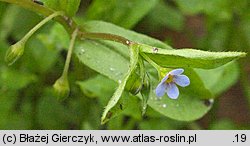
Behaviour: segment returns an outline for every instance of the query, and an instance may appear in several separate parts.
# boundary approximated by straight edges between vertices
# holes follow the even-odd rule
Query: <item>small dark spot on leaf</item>
[[[214,100],[208,99],[206,99],[203,101],[204,105],[208,107],[212,105],[213,101]]]
[[[158,48],[154,47],[153,48],[153,52],[156,53],[158,52]]]
[[[33,2],[40,5],[44,5],[44,3],[38,0],[33,0]]]
[[[123,105],[121,104],[119,105],[121,110],[123,110]]]
[[[107,118],[110,119],[111,118],[113,113],[109,111],[107,114]]]

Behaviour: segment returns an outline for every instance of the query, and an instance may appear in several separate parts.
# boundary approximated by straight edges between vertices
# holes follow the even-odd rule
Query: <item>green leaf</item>
[[[238,58],[243,57],[247,54],[246,53],[240,52],[211,52],[199,50],[191,49],[185,49],[169,50],[163,49],[141,44],[141,51],[145,54],[156,63],[161,66],[164,67],[174,67],[172,68],[181,67],[200,68],[209,69],[218,67]]]
[[[63,29],[63,26],[59,25],[53,25],[51,29],[50,35],[47,35],[47,33],[42,33],[38,34],[37,38],[48,48],[46,49],[53,50],[60,50],[68,48],[70,40],[69,36],[66,31],[66,30]],[[56,47],[55,45],[56,43]],[[58,34],[59,33],[61,34]],[[54,41],[51,41],[52,40]]]
[[[120,70],[124,72],[120,75],[124,75],[127,69],[127,65],[123,65],[128,63],[126,57],[121,57],[120,53],[125,55],[124,56],[128,53],[123,52],[125,48],[122,45],[120,46],[116,43],[105,41],[101,41],[101,43],[93,41],[90,47],[91,41],[86,41],[81,43],[81,47],[75,50],[80,60],[87,64],[92,68],[114,80],[117,81],[121,79],[121,76],[117,77],[116,73],[120,74]],[[170,112],[163,112],[164,115],[170,117],[174,119],[183,120],[194,120],[204,115],[210,108],[204,105],[204,101],[198,98],[211,98],[211,93],[206,89],[201,81],[197,75],[193,74],[191,79],[197,80],[192,83],[197,83],[196,86],[190,86],[188,93],[187,92],[183,98],[180,97],[182,104],[185,105],[185,109],[188,109],[184,113],[188,115],[182,118],[182,116],[178,116],[178,114],[182,115],[184,111],[178,111],[181,113],[174,113],[177,115],[170,115]],[[139,42],[148,43],[155,46],[162,46],[168,49],[171,49],[171,47],[167,46],[156,40],[149,39],[148,37],[142,36],[133,32],[122,29],[115,26],[114,25],[95,21],[87,23],[90,25],[85,25],[90,31],[97,32],[107,32],[124,36],[129,39],[134,40]],[[163,108],[158,108],[161,101],[157,102],[152,102],[149,105],[153,107],[157,111],[162,113]],[[102,58],[102,65],[100,66],[97,60],[101,60],[99,59]],[[195,90],[196,98],[192,98],[194,93],[191,92]],[[116,61],[111,61],[113,60],[109,58],[114,58],[119,57]],[[189,113],[190,106],[194,107],[192,111]],[[113,71],[109,71],[111,64],[113,67]],[[197,114],[192,114],[197,108]],[[85,50],[81,54],[81,48]],[[190,98],[194,102],[189,102]],[[172,101],[168,101],[169,103],[174,102]],[[123,70],[125,66],[125,72]],[[93,51],[92,55],[90,53]],[[189,103],[185,104],[185,102]],[[184,99],[187,98],[189,99]]]
[[[101,0],[94,0],[91,4],[86,13],[86,19],[95,20],[101,20],[113,23],[126,28],[131,28],[136,24],[148,13],[149,13],[152,8],[157,4],[158,0],[147,0],[146,4],[144,0],[110,0],[107,6],[107,1]]]
[[[195,120],[203,116],[211,108],[212,102],[210,105],[206,104],[208,98],[213,98],[209,90],[207,90],[199,76],[191,69],[185,68],[185,74],[190,77],[191,85],[185,88],[180,88],[180,97],[176,100],[171,100],[166,96],[161,99],[163,100],[155,100],[154,88],[156,87],[159,81],[156,70],[146,64],[145,65],[146,70],[150,75],[150,80],[153,80],[152,86],[152,90],[150,92],[149,100],[149,104],[155,111],[159,112],[163,115],[171,118],[183,121],[188,121]],[[129,69],[129,53],[127,48],[123,45],[119,44],[115,42],[99,40],[97,41],[87,39],[77,43],[74,51],[76,55],[82,63],[88,66],[92,69],[109,78],[119,83],[125,76]],[[98,21],[91,21],[84,24],[83,26],[87,29],[92,32],[98,32],[116,34],[122,36],[139,43],[142,43],[161,48],[166,48],[164,49],[170,51],[173,49],[165,44],[157,40],[116,26],[112,24],[107,23]],[[122,96],[114,108],[111,108],[116,115],[121,112],[119,105],[125,105],[122,107],[129,107],[130,101],[125,101],[131,98],[128,96]],[[60,32],[59,28],[57,35],[67,35]],[[115,107],[116,111],[114,112]],[[124,89],[124,87],[120,89]],[[162,108],[166,106],[166,108]]]
[[[102,116],[101,121],[103,124],[107,122],[111,117],[110,118],[110,114],[113,114],[113,112],[111,112],[111,110],[117,103],[122,95],[123,92],[126,86],[128,80],[131,75],[136,68],[138,63],[139,55],[139,49],[137,45],[138,44],[132,44],[129,46],[130,50],[130,67],[126,74],[119,85],[114,94],[109,101],[104,111]]]
[[[45,44],[44,46],[45,41],[44,39],[44,43],[42,43],[40,40],[42,39],[32,38],[31,38],[27,44],[26,46],[24,55],[22,57],[23,61],[22,61],[26,68],[27,68],[31,71],[35,72],[39,72],[41,74],[47,72],[45,71],[49,71],[58,60],[59,56],[59,50],[56,50],[55,47],[53,49],[45,47],[47,46]],[[62,44],[64,43],[59,43]],[[26,53],[28,54],[25,54]]]
[[[184,122],[181,122],[173,120],[166,118],[160,117],[162,118],[149,118],[148,120],[144,120],[139,123],[139,125],[140,129],[145,130],[153,130],[151,129],[158,130],[172,130],[183,129],[184,125]]]
[[[115,91],[115,87],[116,88],[118,84],[112,80],[108,79],[108,78],[101,75],[97,75],[96,77],[91,78],[87,80],[81,81],[77,81],[77,83],[84,94],[85,95],[92,98],[98,98],[99,103],[101,107],[104,107],[107,103],[108,102],[110,97],[112,96]],[[116,114],[117,115],[121,113],[123,113],[123,115],[130,116],[136,119],[141,119],[141,115],[139,105],[138,107],[139,101],[138,103],[139,99],[137,97],[129,95],[126,93],[124,94],[123,92],[124,96],[122,96],[119,102],[119,104],[117,104],[117,109],[120,109],[115,111],[114,111],[111,118],[114,118]]]
[[[78,81],[76,82],[79,86],[83,93],[87,96],[92,98],[96,98],[99,97],[100,99],[100,103],[103,105],[101,106],[105,106],[104,103],[105,105],[108,101],[108,96],[110,96],[114,93],[115,89],[116,88],[118,84],[112,80],[109,79],[101,75],[98,75],[96,76],[87,80],[82,81]]]
[[[90,32],[98,32],[114,34],[124,37],[135,42],[136,42],[153,46],[166,49],[172,49],[172,47],[158,40],[142,34],[137,33],[133,31],[125,29],[113,24],[101,21],[90,21],[83,23],[83,27]],[[119,47],[118,51],[122,50],[128,52],[126,48],[124,45],[119,44],[112,42],[107,44],[112,45],[116,50],[116,47]],[[127,55],[128,57],[128,53],[127,52]],[[105,41],[103,42],[107,42],[107,41]]]
[[[151,85],[149,76],[147,72],[145,72],[145,68],[144,63],[142,57],[139,58],[140,75],[141,77],[139,78],[142,78],[141,88],[140,90],[142,91],[140,91],[142,99],[142,106],[141,104],[142,108],[141,106],[142,115],[144,115],[146,113],[148,102],[150,92],[151,88]]]
[[[23,90],[22,91],[14,90],[16,89],[12,90],[14,88],[7,88],[3,85],[0,85],[0,113],[1,116],[0,121],[0,129],[3,130],[19,130],[30,129],[34,128],[34,124],[32,123],[34,118],[34,112],[32,112],[33,107],[34,107],[31,96],[28,96],[31,94],[24,94],[27,92]],[[18,80],[16,80],[16,83],[18,83]],[[3,83],[0,80],[0,84]],[[9,84],[5,82],[3,82],[6,84]],[[30,91],[32,90],[27,89]],[[38,94],[34,95],[35,96]]]
[[[32,83],[36,81],[37,81],[37,76],[28,72],[23,72],[16,70],[8,68],[2,67],[0,69],[1,74],[0,75],[0,83],[1,87],[12,90],[17,90],[23,88]]]
[[[64,11],[68,16],[73,17],[76,13],[78,10],[81,0],[41,0],[44,2],[45,6],[46,6],[52,9],[59,11]]]
[[[192,15],[198,14],[200,13],[204,13],[210,16],[214,17],[214,19],[218,19],[219,21],[223,20],[227,20],[233,17],[232,16],[231,10],[235,5],[230,6],[231,3],[226,0],[188,0],[177,0],[175,1],[178,6],[185,14]]]
[[[126,84],[126,85],[125,89],[130,92],[130,93],[134,95],[138,94],[141,89],[142,85],[142,77],[143,76],[139,75],[138,71],[139,67],[137,67],[131,74]]]
[[[75,52],[80,61],[84,63],[89,65],[89,67],[95,70],[96,69],[104,75],[105,75],[111,79],[115,80],[117,82],[122,79],[124,74],[128,69],[129,63],[127,59],[122,55],[116,52],[109,47],[93,41],[85,41],[81,42],[78,42],[76,45]],[[119,58],[118,60],[114,61],[114,58]],[[99,58],[105,58],[105,61],[104,61]]]
[[[37,120],[42,129],[67,129],[69,123],[70,124],[74,122],[71,122],[78,119],[75,117],[78,117],[76,112],[72,112],[72,107],[68,107],[68,108],[56,99],[56,97],[53,97],[53,90],[46,89],[41,96],[41,98],[39,98],[37,108]]]
[[[206,88],[208,88],[215,96],[215,97],[227,90],[230,87],[237,82],[239,75],[239,67],[237,63],[236,62],[232,62],[217,68],[208,70],[199,69],[195,69],[199,75],[202,79],[205,84]]]
[[[82,63],[87,64],[91,68],[100,72],[104,75],[117,82],[122,79],[125,73],[128,70],[129,62],[128,60],[129,56],[128,48],[123,45],[114,42],[106,41],[98,41],[84,40],[76,44],[75,52],[78,57]],[[171,49],[171,47],[157,40],[141,34],[138,34],[132,31],[127,30],[105,22],[97,21],[91,21],[84,24],[84,27],[93,32],[99,32],[116,34],[127,38],[134,41],[144,43],[155,46],[165,48]],[[61,29],[61,32],[58,28],[58,34],[63,35],[63,36],[68,34],[65,31]],[[113,58],[119,58],[115,62]],[[105,58],[103,62],[101,58]],[[66,33],[62,33],[62,31],[65,32]]]
[[[150,31],[155,31],[155,29],[163,27],[167,27],[171,29],[179,31],[182,30],[182,29],[184,25],[184,17],[181,12],[177,9],[171,6],[162,0],[151,10],[151,11],[144,19],[147,26],[147,29],[150,29]]]
[[[3,130],[16,130],[31,129],[32,127],[32,118],[31,107],[31,103],[24,100],[18,107],[17,104],[20,100],[20,98],[24,99],[22,98],[24,97],[18,97],[17,95],[12,92],[10,93],[6,93],[6,91],[0,91],[0,116],[1,114],[0,123],[0,129]]]
[[[0,24],[1,22],[1,21],[3,17],[2,17],[6,10],[8,6],[7,7],[7,3],[0,2]]]
[[[1,29],[0,33],[0,37],[5,38],[9,36],[9,35],[13,36],[14,39],[18,40],[23,37],[26,33],[38,23],[41,19],[38,15],[34,13],[30,13],[30,11],[26,10],[14,5],[10,5],[6,10],[2,17],[2,23],[0,29]]]

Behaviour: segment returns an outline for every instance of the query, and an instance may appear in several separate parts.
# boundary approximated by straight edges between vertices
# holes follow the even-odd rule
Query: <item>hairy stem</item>
[[[130,42],[129,40],[123,37],[117,35],[105,33],[97,33],[85,32],[87,31],[83,29],[78,26],[72,18],[65,16],[59,16],[55,18],[55,22],[56,21],[62,25],[68,33],[68,34],[72,34],[76,28],[79,28],[78,34],[77,36],[82,39],[101,39],[113,41],[121,43],[128,46]],[[54,13],[55,13],[55,11],[44,6],[33,2],[32,0],[0,0],[0,1],[9,3],[14,4],[29,10],[42,15],[44,16],[48,16]]]

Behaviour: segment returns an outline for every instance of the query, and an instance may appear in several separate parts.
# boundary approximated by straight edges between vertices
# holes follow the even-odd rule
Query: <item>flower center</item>
[[[169,73],[168,80],[167,78],[166,83],[169,83],[173,81],[173,75],[170,75]]]

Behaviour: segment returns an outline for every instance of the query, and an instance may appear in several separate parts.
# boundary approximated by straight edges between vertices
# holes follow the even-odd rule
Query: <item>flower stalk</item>
[[[8,65],[12,65],[14,63],[22,56],[24,51],[25,45],[28,39],[40,28],[49,21],[55,17],[60,16],[58,15],[63,15],[63,12],[56,12],[51,15],[47,17],[40,22],[27,33],[21,40],[14,44],[10,46],[10,47],[6,53],[5,60],[8,64]]]
[[[63,72],[60,78],[55,82],[53,86],[56,93],[60,101],[61,100],[62,100],[69,96],[70,90],[70,88],[68,80],[68,72],[70,63],[73,50],[77,35],[78,31],[78,28],[76,28],[76,29],[73,33],[71,37],[71,39],[68,51],[66,60]]]
[[[141,52],[140,54],[143,58],[144,59],[157,70],[159,78],[161,78],[161,73],[163,68],[150,59],[147,55]]]
[[[64,13],[65,12],[58,11],[56,12],[55,12],[49,16],[44,19],[40,22],[27,33],[22,39],[22,40],[26,42],[36,31],[49,21],[54,18],[60,15],[63,15]]]
[[[78,27],[73,33],[71,37],[71,39],[68,51],[66,60],[62,76],[68,76],[68,72],[70,63],[73,50],[77,35],[78,31]]]

